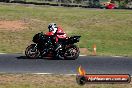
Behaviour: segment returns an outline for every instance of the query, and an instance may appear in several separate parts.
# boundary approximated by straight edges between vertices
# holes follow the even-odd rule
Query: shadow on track
[[[31,59],[25,56],[20,56],[15,58],[20,59]]]
[[[67,59],[62,59],[50,57],[39,58],[33,59],[29,58],[25,56],[20,56],[15,58],[20,59],[28,59],[35,60],[39,59],[50,60],[65,60]]]

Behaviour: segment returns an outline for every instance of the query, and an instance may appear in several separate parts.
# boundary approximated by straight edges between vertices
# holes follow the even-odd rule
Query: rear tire
[[[39,50],[34,47],[37,45],[33,44],[30,45],[26,48],[25,53],[26,56],[27,56],[28,58],[30,58],[30,59],[35,59],[38,58],[40,54]],[[35,49],[34,49],[35,48]]]
[[[78,58],[79,56],[79,52],[80,54],[79,48],[75,45],[69,45],[71,46],[67,48],[65,54],[64,53],[64,58],[67,60],[74,60]],[[69,55],[68,56],[68,54],[69,54]]]

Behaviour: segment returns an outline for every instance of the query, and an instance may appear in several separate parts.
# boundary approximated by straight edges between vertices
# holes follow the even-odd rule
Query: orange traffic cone
[[[94,44],[93,47],[93,55],[96,56],[96,44]]]

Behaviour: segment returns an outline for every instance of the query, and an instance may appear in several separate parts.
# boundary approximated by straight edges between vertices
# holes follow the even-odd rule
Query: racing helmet
[[[51,32],[55,33],[56,32],[58,27],[57,27],[56,23],[50,23],[48,26],[49,32]]]

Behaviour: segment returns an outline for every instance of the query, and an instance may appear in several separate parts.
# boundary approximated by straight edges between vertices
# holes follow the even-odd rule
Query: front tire
[[[36,44],[32,44],[28,46],[25,51],[25,55],[29,58],[31,59],[35,59],[39,57],[40,53],[39,51],[36,47],[35,48]]]
[[[79,48],[75,45],[70,45],[66,50],[65,55],[64,53],[64,58],[67,60],[74,60],[78,58],[79,56],[79,52],[80,54]]]

